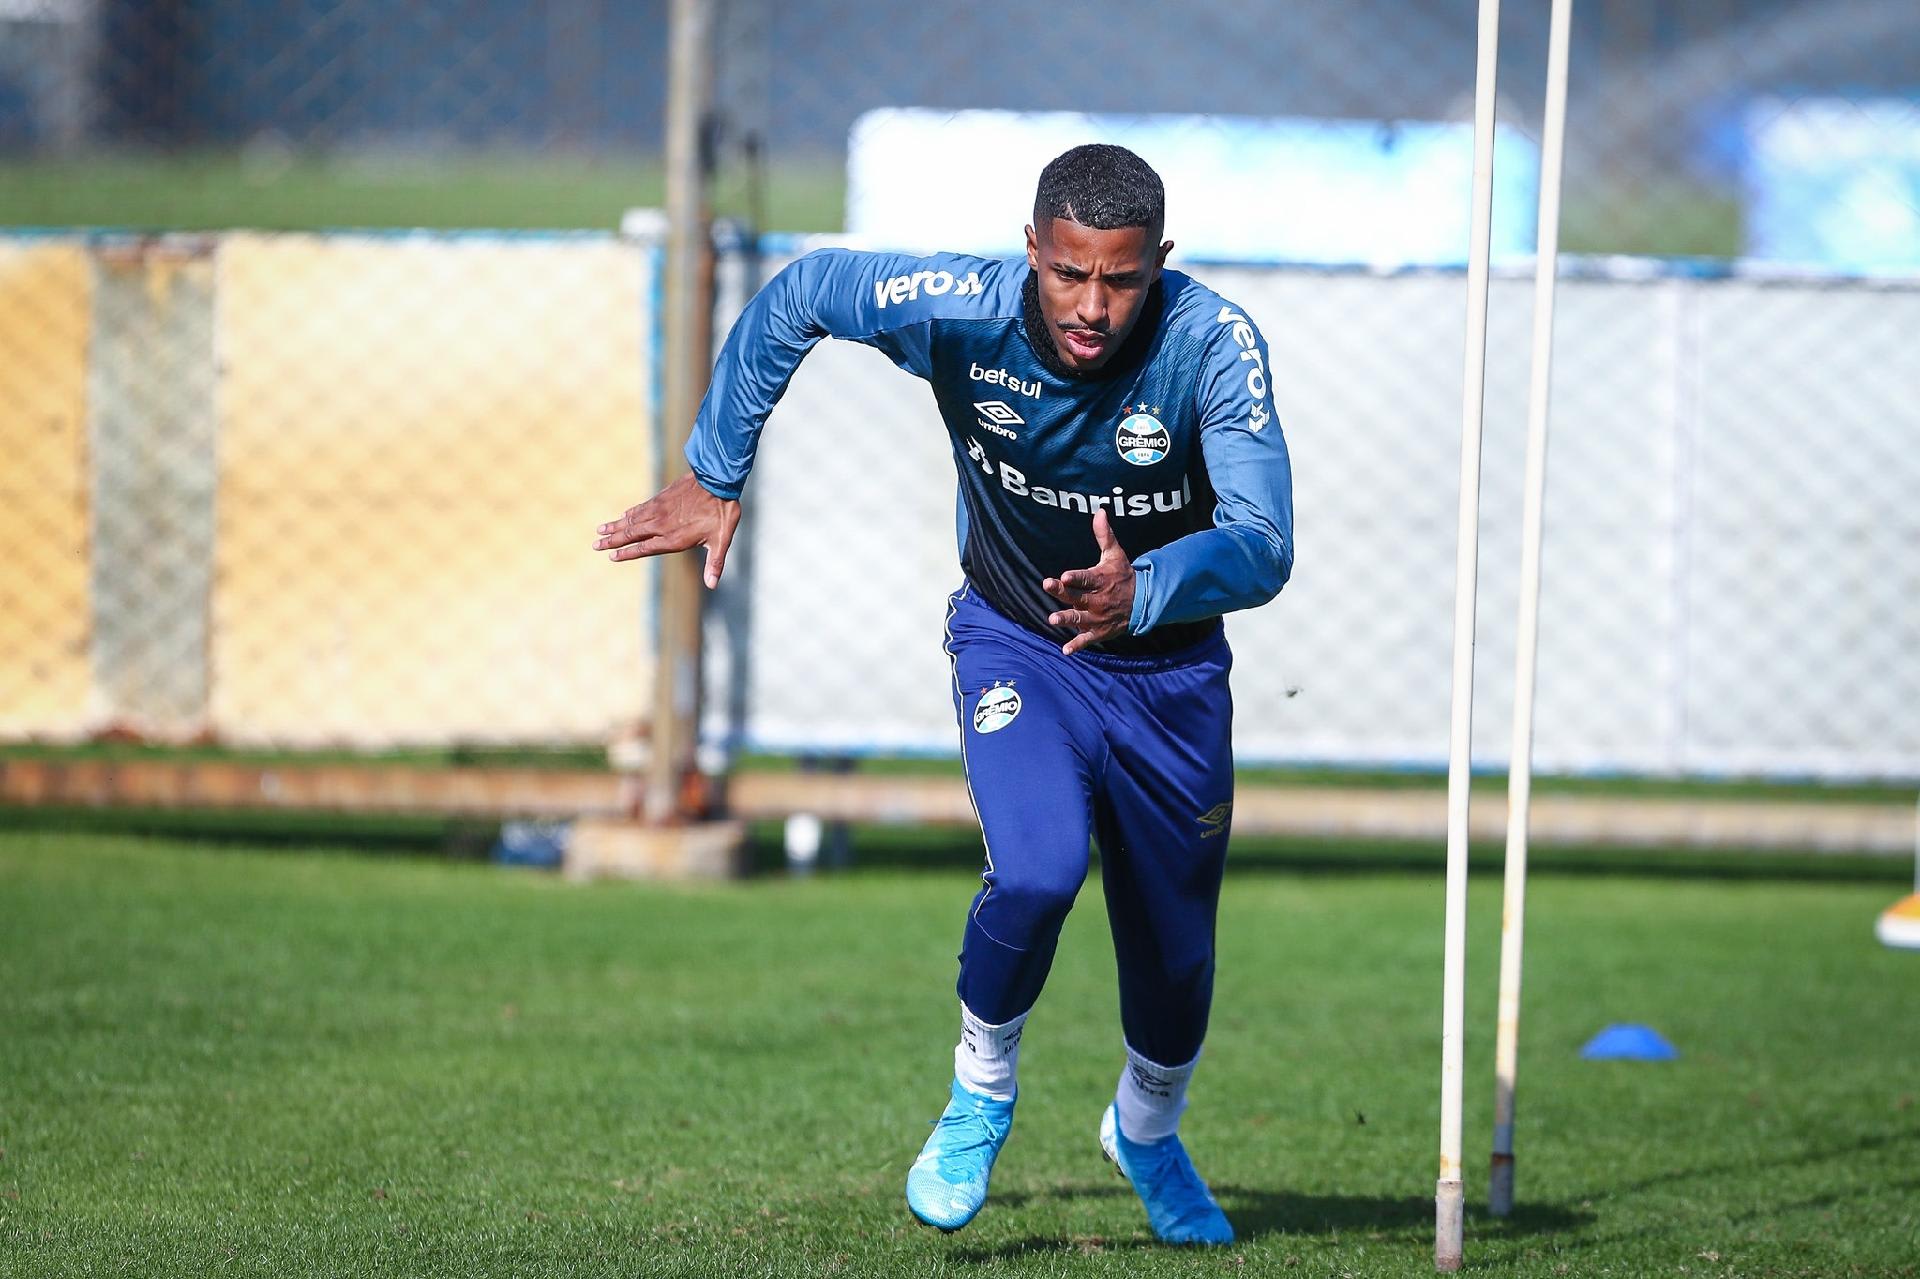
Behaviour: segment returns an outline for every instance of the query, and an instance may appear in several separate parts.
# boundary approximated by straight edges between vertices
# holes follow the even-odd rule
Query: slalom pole
[[[1527,867],[1545,481],[1571,0],[1552,0],[1547,87],[1543,128],[1523,510],[1523,532],[1519,595],[1501,948],[1495,1054],[1495,1116],[1489,1187],[1489,1212],[1498,1218],[1513,1210],[1515,1093]]]
[[[1462,1262],[1464,1204],[1461,1171],[1461,1139],[1467,863],[1475,609],[1477,586],[1480,462],[1484,394],[1499,0],[1479,0],[1471,222],[1467,280],[1467,326],[1463,392],[1448,792],[1446,899],[1443,985],[1441,1136],[1436,1201],[1435,1267],[1442,1272],[1458,1270]]]

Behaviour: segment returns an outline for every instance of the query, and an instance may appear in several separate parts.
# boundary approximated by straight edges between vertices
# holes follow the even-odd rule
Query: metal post
[[[1489,1187],[1489,1213],[1500,1218],[1509,1215],[1513,1207],[1515,1085],[1521,985],[1538,634],[1548,422],[1571,0],[1553,0],[1538,212],[1535,288],[1523,508],[1523,541],[1516,643],[1515,697],[1510,754],[1509,797],[1495,1056],[1495,1113]]]
[[[1442,1055],[1441,1144],[1436,1195],[1435,1266],[1440,1271],[1456,1271],[1462,1262],[1464,1204],[1461,1171],[1461,1134],[1468,822],[1478,544],[1480,465],[1484,391],[1493,163],[1495,85],[1498,45],[1499,0],[1479,0],[1471,228],[1468,265],[1467,334],[1463,392],[1449,765]]]
[[[684,447],[711,371],[713,262],[709,191],[711,160],[707,145],[712,77],[712,0],[671,0],[669,15],[669,77],[666,122],[666,201],[668,218],[663,315],[665,354],[657,488],[680,473]],[[697,553],[659,559],[658,644],[645,803],[646,820],[660,825],[686,815],[688,782],[694,775],[701,675],[702,564]]]

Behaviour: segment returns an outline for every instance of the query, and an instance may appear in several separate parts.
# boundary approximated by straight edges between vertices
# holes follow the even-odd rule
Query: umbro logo
[[[1025,419],[1006,402],[998,400],[975,402],[974,406],[979,417],[979,425],[986,431],[1011,440],[1018,440],[1018,434],[1014,428],[1025,424]]]
[[[1200,837],[1204,839],[1219,835],[1226,830],[1232,807],[1231,800],[1216,805],[1200,815],[1197,820],[1204,828]]]

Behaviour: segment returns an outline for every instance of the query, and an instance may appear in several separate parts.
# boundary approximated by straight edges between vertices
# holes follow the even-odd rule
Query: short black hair
[[[1146,227],[1158,230],[1164,226],[1165,198],[1163,180],[1140,156],[1121,146],[1095,143],[1076,146],[1050,161],[1040,173],[1034,210],[1036,227],[1053,218],[1066,219],[1092,229]]]

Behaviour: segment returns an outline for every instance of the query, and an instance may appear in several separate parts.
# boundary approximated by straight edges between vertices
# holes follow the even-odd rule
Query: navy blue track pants
[[[958,992],[968,1009],[990,1024],[1001,1024],[1031,1009],[1050,969],[1060,928],[1088,871],[1090,836],[1097,841],[1118,969],[1122,1025],[1127,1044],[1154,1062],[1177,1066],[1195,1058],[1205,1037],[1214,975],[1215,918],[1230,824],[1232,790],[1230,653],[1223,634],[1172,654],[1144,658],[1061,652],[1056,644],[1001,615],[967,586],[951,598],[947,642],[968,782],[983,830],[987,864],[963,936]]]

